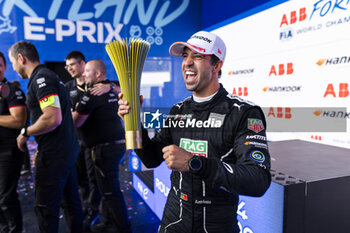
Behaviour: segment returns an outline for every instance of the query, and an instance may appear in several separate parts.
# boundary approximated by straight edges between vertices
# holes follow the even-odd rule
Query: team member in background
[[[21,175],[26,176],[31,174],[31,164],[29,151],[27,145],[25,145],[25,155],[23,160],[23,164],[21,170]],[[21,89],[21,85],[19,81],[15,80],[14,80],[10,82],[18,87],[20,89]],[[26,123],[24,124],[29,125],[29,118],[27,114],[26,117],[27,115]]]
[[[8,85],[10,89],[9,95],[6,97],[0,96],[0,232],[22,233],[22,214],[17,192],[17,186],[23,160],[24,156],[24,153],[18,149],[16,140],[21,128],[25,127],[26,117],[25,94],[16,85],[9,83],[4,76],[4,72],[6,71],[6,61],[4,55],[0,51],[0,85]]]
[[[125,141],[124,130],[120,119],[117,114],[118,104],[118,96],[111,91],[100,96],[92,95],[89,90],[81,98],[75,112],[73,112],[73,119],[75,125],[81,133],[83,142],[91,149],[91,155],[94,162],[96,176],[98,186],[102,195],[103,216],[110,216],[111,222],[105,218],[101,223],[91,226],[92,232],[115,232],[117,227],[117,232],[131,232],[131,225],[128,216],[125,201],[119,185],[119,163],[125,152]],[[85,67],[84,76],[87,85],[91,87],[98,83],[111,83],[106,78],[106,67],[102,61],[96,59],[88,62]]]
[[[99,205],[101,200],[101,196],[98,189],[96,181],[95,172],[90,149],[86,147],[81,139],[80,132],[78,129],[77,133],[80,149],[80,150],[76,164],[80,194],[83,206],[84,223],[84,227],[89,227],[93,223],[98,220]],[[74,112],[76,106],[83,94],[87,91],[87,87],[83,74],[86,62],[85,56],[79,51],[72,51],[66,55],[65,60],[66,64],[65,68],[73,79],[64,84],[68,89],[70,98],[72,111]],[[98,83],[89,91],[94,95],[102,95],[112,90],[116,95],[118,90],[116,85],[112,83]]]
[[[78,140],[79,142],[80,150],[76,164],[77,173],[80,195],[83,207],[84,223],[84,227],[88,228],[93,221],[97,220],[99,205],[101,200],[101,196],[98,190],[93,163],[91,157],[91,153],[89,149],[83,143],[81,139],[80,131],[77,131]],[[65,59],[66,65],[66,69],[73,79],[69,81],[65,84],[69,92],[70,99],[72,111],[73,112],[79,100],[87,90],[87,86],[85,85],[85,81],[82,75],[83,74],[86,62],[85,57],[80,51],[72,51],[68,53]]]
[[[73,123],[67,91],[57,75],[40,64],[39,56],[35,47],[32,43],[24,41],[20,41],[11,46],[9,50],[9,57],[14,70],[23,78],[29,78],[27,97],[27,104],[30,114],[31,126],[22,128],[20,135],[16,138],[18,146],[23,152],[25,143],[29,136],[34,136],[38,146],[38,152],[35,163],[35,203],[34,207],[38,220],[40,232],[51,233],[58,233],[59,212],[61,201],[65,216],[67,225],[67,231],[72,233],[81,232],[82,224],[82,211],[79,197],[75,167],[74,165],[77,158],[79,148]]]
[[[171,187],[160,226],[159,232],[175,233],[214,232],[236,233],[240,232],[236,218],[236,214],[239,194],[253,196],[262,196],[270,185],[270,158],[266,142],[265,131],[266,127],[264,115],[261,108],[228,93],[218,81],[225,57],[226,49],[224,42],[214,34],[202,31],[195,34],[186,42],[176,42],[170,48],[170,54],[178,57],[183,56],[182,71],[186,88],[194,94],[173,107],[167,120],[167,126],[176,126],[164,128],[157,132],[154,138],[150,139],[146,130],[143,130],[143,149],[136,152],[147,167],[156,167],[164,161],[169,168],[173,170],[171,177]],[[119,115],[124,116],[130,108],[126,101],[120,100]]]

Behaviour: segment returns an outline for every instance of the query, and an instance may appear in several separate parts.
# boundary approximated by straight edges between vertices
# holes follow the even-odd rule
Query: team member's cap
[[[226,52],[226,48],[225,44],[222,39],[218,36],[212,33],[204,31],[200,31],[191,36],[191,38],[185,42],[176,42],[171,45],[169,51],[172,56],[176,56],[177,57],[182,56],[183,52],[185,46],[198,53],[206,55],[214,55],[223,61],[225,60]]]

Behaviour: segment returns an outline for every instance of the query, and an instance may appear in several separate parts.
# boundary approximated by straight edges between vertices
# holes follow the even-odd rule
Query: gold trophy
[[[129,40],[113,41],[106,45],[106,50],[113,64],[119,79],[121,90],[123,94],[123,100],[127,100],[130,106],[130,110],[128,114],[124,115],[125,130],[126,136],[126,149],[142,149],[142,132],[140,116],[140,91],[141,77],[144,63],[151,45],[148,42],[141,39],[130,38]]]

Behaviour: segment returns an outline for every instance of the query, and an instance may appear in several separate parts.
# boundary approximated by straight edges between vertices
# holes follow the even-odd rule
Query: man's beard
[[[24,68],[20,68],[18,72],[17,72],[20,76],[22,79],[28,79],[28,77],[24,70]]]
[[[88,88],[92,88],[96,82],[88,82],[90,83],[86,83],[86,84]]]

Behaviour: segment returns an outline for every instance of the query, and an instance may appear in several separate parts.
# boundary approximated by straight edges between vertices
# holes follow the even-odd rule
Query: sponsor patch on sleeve
[[[253,118],[248,118],[248,122],[247,127],[248,129],[254,131],[255,133],[259,133],[260,131],[264,130],[264,126],[262,120]]]
[[[260,148],[262,148],[267,149],[268,147],[268,145],[267,144],[253,141],[246,141],[244,144],[248,146],[248,145],[253,146]]]
[[[60,103],[59,98],[57,94],[53,94],[55,95],[50,95],[45,97],[40,100],[39,101],[40,106],[41,110],[42,110],[47,107],[51,106],[52,107],[60,108]]]
[[[265,161],[265,156],[261,151],[255,150],[256,151],[252,151],[250,154],[251,159],[252,159],[257,162],[262,163]]]
[[[45,87],[46,85],[45,81],[45,77],[40,77],[42,78],[38,78],[36,81],[39,88]]]

